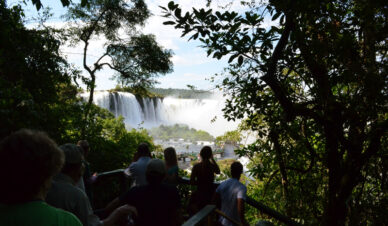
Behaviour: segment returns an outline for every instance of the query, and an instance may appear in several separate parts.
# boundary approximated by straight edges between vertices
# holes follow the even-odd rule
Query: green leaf
[[[229,58],[228,63],[231,63],[239,54],[238,53],[233,55]]]
[[[162,10],[167,11],[167,8],[163,7],[164,6],[159,6],[159,8],[164,9]]]
[[[238,64],[241,66],[243,62],[243,56],[239,56],[238,59]]]
[[[183,18],[181,16],[181,9],[179,8],[178,7],[175,11],[175,16],[179,19]]]
[[[162,23],[165,25],[175,25],[175,22],[173,21],[166,21]]]
[[[32,3],[36,6],[37,10],[41,10],[40,9],[42,6],[41,1],[39,0],[32,0]]]
[[[88,0],[82,0],[81,2],[81,6],[84,7],[88,5],[89,7],[89,4]],[[68,2],[67,5],[71,4],[70,3],[70,1],[66,0],[63,0]],[[63,1],[62,2],[63,4]]]
[[[273,21],[277,19],[281,14],[282,13],[279,12],[275,13],[275,14],[272,18]]]
[[[171,10],[174,10],[175,8],[175,6],[174,1],[170,1],[168,4],[168,8]]]
[[[281,25],[284,24],[284,20],[285,16],[283,14],[280,18],[280,23]]]
[[[71,3],[70,2],[69,0],[61,0],[63,6],[67,6]],[[88,0],[82,0],[81,2],[81,6],[84,7],[86,5],[87,1]]]

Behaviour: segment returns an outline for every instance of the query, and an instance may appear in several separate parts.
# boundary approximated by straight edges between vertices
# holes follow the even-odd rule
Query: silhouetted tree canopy
[[[91,106],[93,99],[96,77],[96,73],[104,68],[111,68],[116,74],[116,78],[124,85],[150,87],[156,82],[153,78],[161,74],[165,74],[172,71],[172,63],[170,59],[173,56],[171,50],[166,50],[157,43],[154,36],[141,34],[140,29],[150,15],[144,0],[133,0],[129,1],[119,0],[88,0],[89,7],[83,7],[82,4],[74,4],[70,5],[66,18],[70,23],[66,30],[69,40],[72,45],[83,44],[83,67],[89,73],[90,78],[83,77],[90,92],[88,103]],[[93,38],[98,38],[104,42],[102,53],[93,63],[88,63],[90,50],[89,46]],[[88,107],[85,112],[85,120],[88,116],[89,112]]]
[[[216,59],[229,58],[229,67],[225,69],[223,84],[219,85],[231,96],[223,113],[230,119],[247,117],[246,123],[249,128],[258,131],[259,138],[256,143],[242,150],[241,154],[254,158],[260,156],[260,165],[256,165],[256,175],[267,179],[275,194],[282,194],[271,201],[285,203],[281,208],[290,216],[310,224],[340,225],[358,223],[387,224],[387,220],[379,209],[387,209],[387,175],[387,160],[388,94],[387,90],[388,6],[387,1],[337,0],[322,0],[302,1],[283,0],[266,2],[242,1],[246,8],[246,12],[236,12],[228,8],[216,11],[210,8],[196,9],[184,13],[179,5],[173,2],[161,7],[165,17],[171,19],[164,23],[182,31],[182,35],[201,42],[208,55]],[[275,25],[266,27],[264,22],[271,18]],[[274,190],[278,188],[282,189],[280,193]],[[371,168],[377,169],[372,173]]]

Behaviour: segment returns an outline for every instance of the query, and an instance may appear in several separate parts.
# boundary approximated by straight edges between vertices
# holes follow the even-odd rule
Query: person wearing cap
[[[71,226],[83,226],[78,218],[72,213],[48,205],[44,200],[51,183],[53,176],[59,172],[64,162],[64,157],[62,151],[58,149],[56,143],[42,132],[23,129],[14,133],[3,139],[0,143],[0,180],[4,182],[0,187],[0,225],[15,226],[44,225]]]
[[[167,172],[164,161],[157,159],[153,159],[149,161],[146,170],[146,179],[148,183],[146,185],[134,187],[124,194],[110,203],[107,208],[107,211],[120,205],[127,204],[133,206],[137,209],[138,216],[134,218],[135,225],[180,225],[182,222],[180,211],[180,198],[177,190],[174,186],[162,183],[166,176]]]
[[[65,156],[65,163],[60,173],[55,177],[51,188],[47,194],[46,199],[47,203],[55,207],[63,209],[73,213],[77,216],[84,226],[107,225],[114,225],[114,223],[120,220],[131,212],[136,212],[134,208],[129,206],[120,208],[116,210],[107,218],[102,221],[95,215],[93,213],[90,202],[85,192],[76,186],[83,174],[84,169],[83,162],[83,156],[77,145],[73,144],[65,144],[59,147],[63,152]]]
[[[138,186],[142,186],[147,184],[146,175],[145,177],[146,169],[147,165],[151,159],[151,155],[148,144],[144,143],[141,143],[138,147],[137,152],[134,157],[134,162],[131,163],[129,167],[125,171],[125,173],[133,179],[133,182],[132,187]]]

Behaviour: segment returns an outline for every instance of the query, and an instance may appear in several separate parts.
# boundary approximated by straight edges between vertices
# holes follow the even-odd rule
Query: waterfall
[[[169,125],[178,123],[187,125],[192,128],[209,132],[212,136],[218,136],[229,130],[233,130],[237,128],[238,122],[228,122],[223,116],[222,110],[225,101],[223,98],[207,99],[184,99],[171,97],[167,97],[163,99],[159,98],[136,97],[135,95],[125,92],[117,92],[97,91],[95,94],[94,103],[101,107],[110,110],[117,118],[120,114],[125,118],[125,122],[128,127],[137,128],[139,127],[148,128],[156,127],[162,124]],[[88,95],[86,92],[80,95],[85,99]]]
[[[126,124],[132,127],[136,127],[144,121],[144,118],[142,108],[133,94],[124,92],[96,92],[95,94],[94,103],[97,105],[110,111],[117,117],[121,115],[124,117]]]

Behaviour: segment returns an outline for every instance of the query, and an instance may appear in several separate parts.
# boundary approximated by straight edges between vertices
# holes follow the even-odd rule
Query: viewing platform
[[[121,194],[130,189],[131,178],[126,174],[124,169],[119,169],[115,170],[101,173],[98,174],[98,182],[96,188],[102,185],[105,186],[107,185],[106,180],[110,180],[114,179],[116,180],[110,182],[114,184],[119,188],[117,191],[118,194],[113,194],[117,196]],[[216,215],[221,215],[227,218],[221,211],[217,209],[215,205],[207,205],[202,209],[184,222],[183,226],[204,225],[211,225]],[[302,225],[289,217],[275,210],[248,196],[247,195],[246,204],[256,209],[260,212],[286,225],[297,226]],[[190,185],[192,186],[188,178],[181,178],[178,182],[180,186],[184,186],[186,187]],[[103,208],[108,203],[92,203],[98,208]],[[220,184],[216,181],[215,184],[217,186]],[[185,192],[186,191],[191,191],[186,188]],[[94,196],[95,198],[97,193],[96,191]],[[187,196],[182,198],[188,198]],[[238,225],[236,221],[236,225]]]

